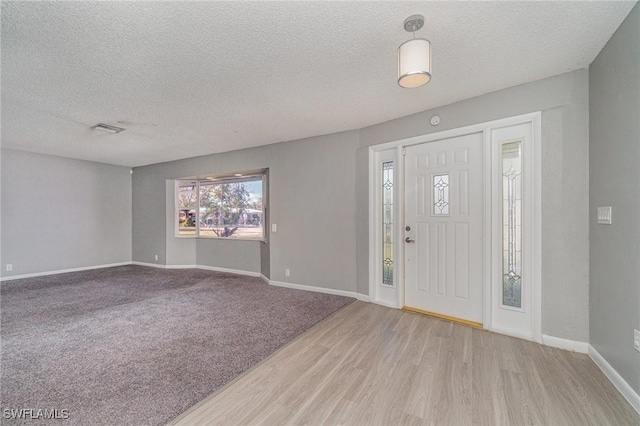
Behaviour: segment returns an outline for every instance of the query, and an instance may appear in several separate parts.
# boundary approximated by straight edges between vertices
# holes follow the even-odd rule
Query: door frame
[[[478,133],[483,133],[484,222],[483,233],[485,237],[483,243],[483,328],[503,334],[511,334],[507,331],[493,327],[492,287],[492,271],[493,259],[501,253],[501,248],[492,243],[493,237],[492,220],[495,209],[492,204],[493,195],[492,146],[491,134],[494,129],[526,123],[531,123],[532,135],[532,156],[529,160],[533,174],[531,178],[531,200],[533,204],[533,216],[524,223],[531,227],[533,236],[530,247],[533,328],[530,334],[517,334],[516,336],[541,343],[541,295],[541,222],[541,175],[541,111],[530,113],[439,132],[389,142],[369,147],[369,302],[399,309],[404,306],[404,245],[403,241],[405,191],[404,174],[404,150],[409,146]],[[382,261],[381,251],[382,241],[381,237],[382,221],[380,212],[381,189],[377,184],[381,179],[380,163],[391,159],[394,163],[394,191],[394,205],[393,214],[396,219],[393,226],[394,240],[394,287],[381,284]]]

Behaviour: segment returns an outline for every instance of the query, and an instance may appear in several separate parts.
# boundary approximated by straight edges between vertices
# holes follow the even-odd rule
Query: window
[[[433,175],[433,195],[434,199],[433,206],[433,216],[445,216],[449,215],[449,174]]]
[[[522,308],[522,191],[522,141],[517,141],[502,144],[502,173],[503,177],[502,192],[503,217],[502,221],[503,231],[503,294],[502,301],[503,305],[518,308]]]
[[[382,255],[383,275],[382,273],[383,284],[390,285],[394,285],[393,276],[393,186],[393,161],[382,163],[382,215],[383,228],[382,233]]]
[[[178,224],[178,235],[196,235],[196,224],[197,194],[197,181],[188,182],[180,181],[178,183],[178,209],[179,213]]]
[[[266,172],[249,174],[236,174],[232,177],[208,177],[204,179],[184,180],[177,181],[177,235],[182,236],[237,239],[247,239],[264,240],[264,235]]]

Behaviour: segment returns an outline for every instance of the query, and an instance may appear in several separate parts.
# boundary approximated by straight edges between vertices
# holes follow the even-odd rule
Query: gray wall
[[[542,249],[542,333],[583,342],[589,342],[588,283],[589,276],[588,169],[589,144],[588,75],[587,69],[573,72],[506,89],[362,129],[360,133],[361,146],[356,167],[358,172],[356,192],[358,196],[357,217],[366,217],[368,206],[366,151],[368,146],[475,124],[536,111],[542,111]],[[358,258],[361,264],[368,258],[367,231],[364,226],[358,226]],[[368,290],[368,276],[366,267],[358,267],[358,291],[365,294]],[[438,114],[442,122],[436,127],[430,125],[430,116]]]
[[[358,131],[352,131],[309,139],[299,142],[274,145],[273,160],[274,167],[270,167],[271,221],[278,225],[278,232],[271,234],[271,280],[297,283],[356,292],[356,231],[355,156],[358,144]],[[291,269],[291,277],[284,277],[285,268]]]
[[[159,257],[157,263],[171,265],[198,264],[263,273],[274,280],[368,294],[368,209],[367,146],[539,110],[542,114],[543,191],[543,333],[580,341],[589,341],[588,140],[588,71],[581,70],[469,99],[446,106],[355,131],[136,168],[132,180],[133,202],[131,207],[128,169],[10,151],[3,155],[2,186],[3,191],[2,246],[5,262],[14,263],[14,274],[18,274],[131,260],[152,263],[156,253]],[[257,169],[270,169],[270,222],[278,224],[278,232],[271,234],[268,243],[232,241],[176,239],[173,232],[171,180],[183,177]],[[441,115],[440,126],[430,127],[429,119],[432,114]],[[59,225],[68,222],[81,231],[68,237],[68,228]],[[40,227],[15,227],[14,223],[38,223]],[[284,269],[291,269],[291,277],[285,277]],[[77,188],[72,193],[61,188]]]
[[[633,329],[640,329],[640,5],[638,3],[598,56],[590,66],[590,231],[591,235],[590,248],[591,261],[590,276],[590,322],[591,344],[616,370],[636,392],[640,393],[640,354],[633,349]],[[596,225],[597,206],[612,206],[612,225]]]
[[[154,254],[159,254],[159,264],[184,264],[195,256],[195,264],[263,273],[273,280],[350,291],[356,291],[356,275],[355,156],[358,145],[358,131],[353,131],[284,143],[136,168],[133,177],[133,261],[155,263]],[[269,222],[278,224],[278,231],[269,235],[268,244],[254,241],[232,241],[209,239],[190,240],[174,238],[172,220],[166,212],[173,210],[173,200],[167,179],[269,168]],[[290,269],[291,277],[285,277],[285,269]]]
[[[167,204],[166,179],[265,168],[270,170],[271,223],[278,224],[278,232],[270,234],[269,243],[202,240],[195,243],[195,260],[213,266],[268,273],[272,280],[316,286],[368,294],[368,146],[536,111],[542,111],[543,199],[542,271],[543,315],[542,329],[545,334],[580,341],[589,341],[589,281],[588,162],[589,153],[588,70],[580,70],[454,103],[450,105],[358,130],[302,140],[136,168],[133,176],[133,260],[153,263],[153,253],[160,253],[160,263],[180,264],[177,253],[192,258],[193,243],[180,241],[174,237],[166,215]],[[428,123],[432,114],[441,115],[441,124],[434,128]],[[285,268],[291,269],[291,277],[284,277]]]
[[[2,149],[1,154],[2,250],[2,277],[131,261],[132,240],[131,217],[131,176],[128,168],[45,155]],[[13,264],[13,272],[5,272],[7,262]]]

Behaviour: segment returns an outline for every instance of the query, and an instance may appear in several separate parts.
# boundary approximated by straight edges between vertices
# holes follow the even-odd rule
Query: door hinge
[[[406,147],[403,147],[402,150],[402,155],[405,156],[406,156]]]

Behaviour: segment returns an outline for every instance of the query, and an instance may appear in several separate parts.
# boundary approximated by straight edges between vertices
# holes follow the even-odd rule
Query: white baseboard
[[[640,396],[606,360],[592,345],[588,345],[588,355],[603,372],[606,376],[620,392],[636,411],[640,414]]]
[[[133,261],[132,264],[142,266],[152,267],[164,269],[197,269],[214,271],[254,277],[259,277],[262,275],[257,272],[240,270],[227,268],[217,267],[205,265],[172,265],[156,264],[143,262]]]
[[[368,295],[357,293],[356,292],[354,297],[357,299],[357,300],[365,302],[369,302],[370,300]]]
[[[395,309],[400,309],[401,307],[400,308],[396,305],[395,304],[380,300],[376,300],[371,302],[387,307]],[[367,301],[369,301],[369,297],[367,295]]]
[[[130,265],[134,265],[164,269],[200,269],[260,278],[270,285],[329,294],[338,295],[355,298],[362,301],[369,302],[368,295],[359,294],[359,293],[298,284],[275,281],[271,280],[264,275],[258,272],[248,271],[226,268],[203,265],[170,265],[151,263],[136,261],[128,261],[117,263],[91,266],[27,274],[18,275],[6,277],[0,277],[0,281],[7,281],[19,279],[59,274],[120,266]]]
[[[544,345],[561,349],[568,350],[580,353],[587,354],[589,349],[589,343],[576,341],[552,336],[544,334],[542,336],[542,342]]]
[[[570,340],[542,334],[542,337],[544,345],[585,354],[587,354],[602,371],[605,375],[639,414],[640,412],[640,397],[637,393],[602,356],[593,346],[588,343]]]
[[[312,286],[306,285],[283,282],[270,280],[263,276],[263,278],[271,285],[275,286],[288,288],[322,293],[349,297],[359,299],[357,300],[368,302],[369,300],[368,295],[365,295],[354,292]]]
[[[170,264],[172,265],[166,264],[168,265],[163,265],[164,269],[196,269],[199,267],[196,265],[176,265]]]
[[[89,270],[121,266],[129,265],[133,262],[127,261],[128,262],[123,262],[108,264],[90,266],[84,267],[72,268],[60,270],[49,271],[19,275],[0,277],[0,281],[7,281],[19,279],[36,277],[52,275]]]
[[[487,329],[492,332],[522,339],[531,341],[536,342],[533,337],[530,333],[524,333],[517,331],[495,327],[491,327]]]
[[[259,277],[262,275],[257,272],[240,270],[225,268],[202,265],[171,265],[159,264],[135,261],[127,261],[118,263],[98,265],[83,267],[35,273],[18,275],[5,277],[0,277],[0,281],[6,281],[43,276],[74,272],[113,267],[119,266],[134,265],[150,267],[162,269],[198,269],[229,273],[240,275],[255,277]]]
[[[131,264],[134,265],[150,267],[158,268],[162,269],[166,269],[166,265],[162,264],[146,263],[147,262],[132,261]]]
[[[229,273],[240,275],[255,277],[261,277],[261,273],[257,272],[240,270],[225,268],[209,266],[201,265],[196,265],[195,268],[205,270]]]

